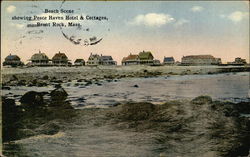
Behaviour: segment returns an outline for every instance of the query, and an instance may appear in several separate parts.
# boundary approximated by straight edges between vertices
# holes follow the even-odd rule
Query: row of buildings
[[[65,53],[61,53],[60,51],[53,56],[52,59],[48,59],[50,58],[44,53],[41,53],[39,50],[39,53],[36,53],[33,55],[31,57],[28,61],[29,61],[27,65],[30,66],[71,66],[72,64],[68,58]],[[76,59],[74,63],[74,65],[78,66],[91,65],[115,65],[118,63],[110,56],[105,56],[91,53],[87,62],[85,64],[85,60],[83,59]],[[6,65],[15,66],[20,66],[24,65],[24,63],[20,61],[22,60],[16,55],[11,55],[11,54],[6,57],[4,63],[3,61],[3,66],[8,66]]]
[[[143,51],[138,54],[130,54],[122,59],[122,65],[178,65],[218,65],[222,64],[221,59],[219,58],[215,58],[214,56],[210,55],[195,55],[183,56],[181,60],[181,62],[175,61],[174,57],[164,57],[162,64],[161,64],[159,60],[155,59],[154,58],[153,54],[149,51]],[[71,66],[72,64],[70,60],[68,58],[65,53],[61,53],[60,51],[53,56],[52,59],[48,59],[50,58],[45,54],[40,51],[31,56],[27,65],[30,66]],[[117,65],[117,62],[113,60],[112,56],[100,55],[91,53],[86,63],[84,59],[77,59],[74,61],[74,65],[77,66],[82,66],[87,65],[91,66],[106,65]],[[3,61],[3,66],[20,66],[25,65],[17,55],[11,55],[10,53],[10,55],[6,57],[4,63]],[[228,62],[228,65],[243,65],[247,63],[245,59],[242,59],[238,57],[237,59],[236,57],[234,62]]]

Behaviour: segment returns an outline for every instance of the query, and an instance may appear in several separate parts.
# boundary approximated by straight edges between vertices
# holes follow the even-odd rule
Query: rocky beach
[[[202,157],[245,157],[249,156],[250,144],[250,115],[249,82],[249,66],[99,66],[97,67],[46,67],[16,68],[3,68],[2,71],[3,145],[3,151],[5,156],[31,157],[36,156],[74,156],[78,157],[93,156],[118,156],[153,157],[157,156],[166,157],[187,157],[191,156]]]

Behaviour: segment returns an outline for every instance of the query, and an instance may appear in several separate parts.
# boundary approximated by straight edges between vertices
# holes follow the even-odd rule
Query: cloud
[[[10,25],[17,28],[18,29],[23,29],[25,27],[23,26],[25,25],[21,24],[16,23],[18,24],[12,23]]]
[[[142,15],[137,15],[133,20],[129,22],[129,24],[134,25],[143,25],[153,27],[161,27],[161,26],[172,22],[176,20],[170,15],[168,14],[162,14],[164,13],[159,14],[155,13],[149,13],[144,15],[140,14]]]
[[[7,7],[6,10],[8,13],[13,13],[16,9],[17,8],[13,5],[11,5]]]
[[[200,6],[193,6],[190,10],[193,12],[200,12],[204,10],[204,8]]]
[[[183,19],[179,19],[179,21],[178,19],[174,25],[176,27],[180,27],[190,22],[189,20]]]
[[[229,15],[228,16],[227,18],[235,23],[237,23],[243,20],[243,19],[248,17],[248,12],[234,11],[236,12],[234,12]]]

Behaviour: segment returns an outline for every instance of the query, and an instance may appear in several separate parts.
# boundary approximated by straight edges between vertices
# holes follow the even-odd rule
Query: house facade
[[[141,52],[140,52],[138,56],[139,56],[139,62],[140,64],[153,65],[154,63],[154,59],[153,61],[154,58],[151,52],[149,51],[143,51]]]
[[[130,55],[126,57],[125,56],[122,60],[122,65],[160,65],[160,61],[158,60],[154,60],[154,58],[151,52],[149,51],[144,51],[140,52],[137,56],[137,54],[131,54],[130,52]]]
[[[216,58],[211,55],[191,55],[189,56],[183,56],[182,59],[181,64],[184,65],[217,65],[221,64],[221,60],[220,58]]]
[[[58,54],[57,52],[53,57],[52,60],[52,64],[56,66],[66,66],[72,64],[68,62],[70,61],[68,58],[65,54],[66,53],[61,53],[60,50]]]
[[[91,53],[88,59],[87,64],[87,65],[91,66],[95,66],[100,65],[100,55],[96,54],[93,54]]]
[[[50,59],[49,59],[45,53],[41,53],[41,51],[38,52],[40,53],[36,53],[33,55],[32,56],[30,60],[31,61],[30,65],[37,66],[48,66],[49,64]]]
[[[85,64],[85,63],[84,59],[76,59],[74,63],[75,66],[84,66]]]
[[[3,61],[3,66],[12,66],[13,67],[20,66],[24,65],[23,61],[22,63],[20,57],[16,55],[9,54],[5,59],[4,63]]]
[[[100,64],[103,65],[116,65],[117,63],[117,62],[113,60],[112,56],[105,56],[101,55],[100,58]]]
[[[175,64],[175,60],[174,57],[164,57],[163,62],[164,65],[174,65]]]
[[[229,62],[226,64],[233,65],[243,65],[247,64],[246,59],[243,59],[239,57],[235,58],[235,61],[233,62]]]
[[[122,60],[122,65],[135,65],[139,64],[139,56],[135,54],[131,54],[130,52],[130,55],[126,57],[125,56]]]

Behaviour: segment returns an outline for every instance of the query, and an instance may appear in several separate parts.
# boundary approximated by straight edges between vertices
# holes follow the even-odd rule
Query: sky
[[[3,1],[1,7],[1,62],[9,53],[19,55],[26,64],[33,54],[40,51],[46,53],[49,58],[53,57],[55,53],[60,52],[65,53],[72,62],[77,58],[88,59],[90,53],[95,53],[105,55],[111,55],[120,65],[122,58],[131,54],[137,54],[142,51],[151,51],[156,59],[162,61],[165,56],[173,56],[176,61],[181,61],[182,56],[191,55],[210,54],[217,58],[221,58],[223,63],[234,60],[237,57],[245,58],[249,63],[249,5],[248,1],[137,1],[133,2],[125,1],[98,1],[94,2],[68,1],[62,2],[58,1],[54,2],[44,1]],[[16,20],[11,19],[15,16],[50,16],[59,17],[68,15],[71,16],[100,16],[107,17],[108,20],[44,20],[38,21]],[[80,23],[81,27],[41,27],[27,27],[28,24],[38,22],[54,22],[67,24],[69,22]],[[45,9],[53,10],[57,9],[70,10],[74,10],[74,13],[45,13]],[[98,39],[102,39],[97,45],[83,45],[84,41],[94,37]],[[75,39],[81,39],[81,44],[74,44],[62,34]]]

